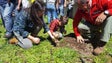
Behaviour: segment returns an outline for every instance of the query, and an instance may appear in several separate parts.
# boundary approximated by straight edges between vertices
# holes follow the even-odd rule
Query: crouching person
[[[63,37],[62,33],[66,33],[66,30],[64,29],[66,24],[67,24],[68,20],[69,19],[65,16],[61,16],[60,19],[54,19],[50,24],[50,31],[52,35],[51,37],[53,41],[54,39],[55,44],[56,43],[60,41],[58,39]]]
[[[46,30],[48,30],[47,27],[44,26],[45,24],[43,20],[43,16],[45,9],[44,3],[43,2],[39,0],[40,1],[36,0],[32,5],[30,8],[27,8],[23,10],[19,13],[15,19],[13,29],[14,34],[17,40],[13,39],[12,40],[12,41],[15,40],[15,42],[23,48],[28,48],[32,47],[32,44],[39,44],[40,40],[41,39],[37,37],[38,32],[42,29],[42,27],[46,28]],[[10,39],[9,41],[11,41]]]
[[[91,35],[91,38],[94,38],[92,37],[97,31],[99,34],[99,36],[95,36],[95,38],[99,37],[100,38],[93,42],[97,45],[95,47],[94,45],[93,53],[96,55],[98,55],[104,51],[104,47],[109,40],[112,33],[112,26],[111,28],[112,24],[112,6],[111,8],[112,4],[112,0],[76,0],[76,4],[78,5],[78,9],[74,18],[73,26],[74,32],[76,36],[77,40],[77,42],[83,43],[84,42],[84,38],[81,33],[83,33],[84,34],[83,30],[84,31],[84,29],[86,33],[85,34],[88,33],[92,34]],[[82,18],[86,19],[85,20],[85,22],[84,22],[80,24],[79,24]],[[81,32],[82,29],[83,31]]]

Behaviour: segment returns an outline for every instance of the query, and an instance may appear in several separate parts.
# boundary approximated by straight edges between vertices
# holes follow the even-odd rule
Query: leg
[[[47,13],[48,23],[50,23],[51,19],[51,9],[47,9]]]
[[[91,38],[90,35],[90,27],[88,25],[90,24],[86,22],[84,23],[79,24],[78,28],[79,30],[79,31],[84,38]]]
[[[99,40],[106,42],[108,42],[112,33],[112,16],[110,16],[110,18],[109,16],[105,22],[104,22],[101,35],[101,39]]]
[[[112,18],[112,16],[108,17],[103,23],[101,29],[101,37],[99,42],[97,42],[97,46],[96,47],[93,51],[94,54],[97,55],[98,55],[103,52],[104,48],[106,44],[109,40],[110,38],[111,33],[112,35],[112,26],[111,28],[112,24],[112,20],[111,22]]]
[[[9,3],[7,3],[4,10],[3,17],[4,23],[6,30],[6,38],[7,38],[11,37],[12,33],[12,29],[13,25],[12,16],[11,15],[14,7],[15,6],[11,3],[10,7],[8,4]]]

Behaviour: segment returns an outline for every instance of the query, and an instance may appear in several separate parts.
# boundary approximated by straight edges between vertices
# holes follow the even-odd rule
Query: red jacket
[[[82,18],[83,18],[87,21],[94,25],[95,25],[95,20],[97,17],[98,15],[99,17],[99,13],[100,14],[106,10],[108,10],[110,15],[112,15],[112,0],[92,0],[92,5],[89,12],[85,12],[79,9],[77,9],[77,11],[74,17],[73,25],[73,29],[76,36],[79,36],[80,34],[77,27]]]
[[[50,24],[50,32],[52,33],[58,30],[59,26],[59,20],[58,19],[54,19]]]

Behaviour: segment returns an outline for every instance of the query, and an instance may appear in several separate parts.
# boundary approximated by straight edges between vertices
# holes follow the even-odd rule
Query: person
[[[83,36],[85,36],[82,34],[88,35],[88,38],[90,33],[90,38],[93,38],[93,41],[95,37],[96,38],[98,39],[94,41],[97,41],[93,43],[97,44],[96,45],[93,50],[93,54],[98,55],[102,53],[104,49],[104,47],[109,40],[112,32],[112,26],[111,28],[112,24],[112,23],[111,19],[112,21],[112,15],[111,17],[112,13],[112,0],[76,0],[75,2],[78,6],[78,8],[76,13],[74,17],[73,25],[73,29],[76,36],[77,42],[81,43],[85,43],[83,42],[85,41]],[[82,18],[86,19],[85,20],[84,22],[80,23]],[[99,37],[96,35],[98,34],[94,35],[96,33],[98,33]],[[92,37],[93,35],[94,37],[94,38]]]
[[[0,13],[2,17],[2,21],[4,26],[6,30],[6,32],[4,36],[5,38],[9,38],[13,35],[12,30],[13,22],[12,13],[15,7],[16,2],[15,4],[16,0],[0,0]],[[19,3],[18,2],[17,7],[19,7]],[[20,0],[18,0],[18,1],[19,1]]]
[[[44,22],[43,19],[43,15],[45,10],[45,6],[43,2],[40,0],[36,0],[36,1],[32,3],[31,7],[25,9],[21,11],[20,12],[15,19],[14,22],[13,28],[14,38],[18,39],[14,41],[17,41],[13,43],[15,43],[19,45],[23,48],[27,49],[33,46],[32,44],[39,44],[40,42],[40,38],[37,37],[37,35],[42,28],[43,26],[45,30],[45,31],[49,33],[48,31],[49,31],[48,27],[47,26]],[[10,39],[9,41],[11,41]]]
[[[46,1],[46,6],[47,18],[48,23],[49,25],[52,20],[57,18],[57,16],[55,4],[56,0],[46,0],[47,2]]]
[[[56,4],[57,14],[60,16],[64,16],[64,8],[65,0],[56,0]]]
[[[55,44],[56,43],[60,41],[58,39],[63,37],[62,33],[66,33],[66,30],[64,29],[66,24],[67,24],[68,20],[69,19],[65,16],[61,16],[60,19],[55,19],[50,23],[50,27],[49,28],[52,35],[53,36],[55,37],[53,38],[51,37],[53,41],[54,39]],[[58,30],[59,30],[59,31],[58,32]]]

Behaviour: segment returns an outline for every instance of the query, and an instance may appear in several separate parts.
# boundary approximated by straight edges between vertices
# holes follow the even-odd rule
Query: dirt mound
[[[59,47],[68,47],[74,49],[74,50],[79,52],[80,54],[85,55],[92,55],[93,47],[90,42],[85,43],[81,44],[82,43],[77,43],[75,38],[72,33],[70,36],[66,36],[63,38],[63,42],[61,42],[59,43]]]

